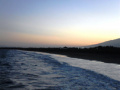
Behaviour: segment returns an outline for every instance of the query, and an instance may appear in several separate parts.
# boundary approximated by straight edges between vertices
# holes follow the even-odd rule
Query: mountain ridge
[[[97,44],[86,46],[88,47],[92,47],[103,46],[107,46],[120,47],[120,38],[116,39],[115,39],[107,41]]]

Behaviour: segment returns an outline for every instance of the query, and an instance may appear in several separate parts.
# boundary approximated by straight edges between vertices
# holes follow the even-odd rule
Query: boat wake
[[[63,61],[58,58],[59,57],[58,55],[56,59],[49,54],[45,54],[36,52],[23,51],[17,50],[0,50],[0,90],[120,90],[120,81],[115,80],[110,78],[106,76],[93,71],[70,65],[70,63]],[[65,59],[63,56],[62,59],[64,58]]]

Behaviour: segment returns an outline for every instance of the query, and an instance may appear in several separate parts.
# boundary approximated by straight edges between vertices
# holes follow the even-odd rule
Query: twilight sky
[[[95,44],[103,42],[108,40],[120,38],[120,0],[0,0],[0,46],[19,46],[32,47],[61,46],[81,46]]]

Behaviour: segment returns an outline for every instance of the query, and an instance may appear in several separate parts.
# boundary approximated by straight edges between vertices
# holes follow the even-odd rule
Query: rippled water
[[[60,62],[54,58],[53,58],[49,55],[44,54],[40,53],[24,51],[14,50],[0,50],[0,90],[120,90],[120,82],[112,79],[108,77],[101,74],[96,73],[92,71],[84,69],[77,67],[72,66],[67,63],[63,62]]]

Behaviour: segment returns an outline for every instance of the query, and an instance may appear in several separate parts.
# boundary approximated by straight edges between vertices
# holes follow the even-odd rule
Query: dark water
[[[34,52],[21,51],[15,50],[0,50],[0,90],[120,90],[120,82],[109,78],[105,76],[91,71],[76,67],[71,66],[66,63],[63,63],[59,62],[53,58],[52,58],[48,55],[46,55]]]

